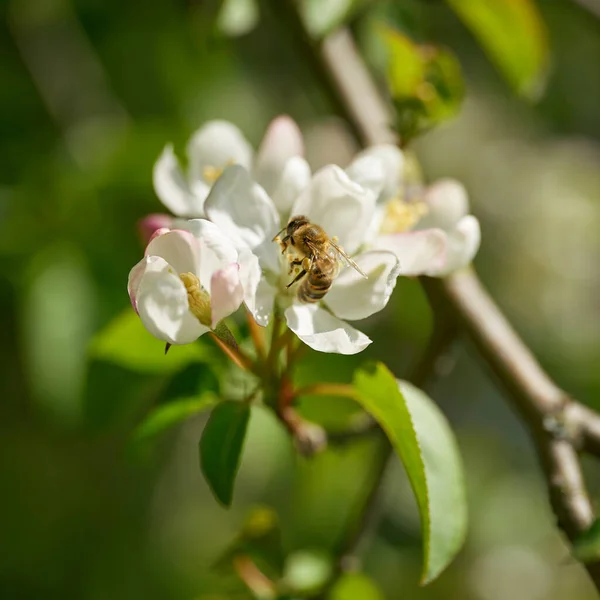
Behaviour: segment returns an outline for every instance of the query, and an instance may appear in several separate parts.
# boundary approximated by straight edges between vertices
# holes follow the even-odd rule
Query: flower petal
[[[368,279],[364,279],[354,268],[347,268],[337,277],[325,298],[326,304],[336,316],[342,319],[357,320],[365,318],[383,309],[386,305],[396,284],[396,279],[400,272],[400,267],[398,259],[392,252],[384,251],[369,251],[354,257],[354,259],[362,270],[368,275]]]
[[[299,195],[310,184],[311,172],[310,167],[304,158],[297,156],[289,159],[286,163],[280,178],[279,183],[271,196],[275,205],[283,219],[288,219],[294,202]]]
[[[403,153],[397,146],[390,144],[382,144],[369,147],[358,154],[346,170],[354,181],[365,185],[366,168],[370,163],[364,159],[376,160],[379,161],[383,170],[383,184],[380,193],[380,200],[385,201],[390,199],[398,195],[403,181],[403,172],[405,161]]]
[[[349,355],[358,353],[365,349],[372,341],[364,334],[330,313],[316,304],[300,304],[296,303],[286,309],[285,316],[289,327],[302,341],[315,350],[319,351]]]
[[[473,259],[479,249],[481,238],[481,234],[479,222],[475,216],[467,215],[459,221],[454,231],[448,232],[448,254],[447,259],[443,267],[432,275],[444,276],[469,264]]]
[[[146,258],[144,258],[131,269],[128,279],[128,292],[130,300],[135,311],[138,312],[136,299],[140,283],[146,268]]]
[[[364,188],[372,191],[376,197],[379,197],[384,187],[386,174],[382,160],[376,156],[366,154],[361,156],[357,156],[345,170],[351,180],[359,184]]]
[[[330,237],[337,236],[340,243],[349,254],[354,253],[363,242],[366,232],[373,217],[375,206],[375,194],[352,181],[342,169],[335,165],[328,165],[314,175],[309,185],[297,199],[292,209],[292,216],[304,215],[324,229]]]
[[[238,261],[240,265],[240,278],[244,292],[244,302],[257,323],[262,326],[267,326],[273,308],[276,291],[266,280],[262,275],[258,257],[247,249],[240,249]]]
[[[447,231],[453,229],[461,218],[467,214],[469,209],[469,205],[467,193],[464,187],[460,182],[450,179],[443,179],[427,187],[424,199],[429,208],[428,214],[423,218],[419,224],[419,229],[425,229],[433,227],[438,227]]]
[[[230,237],[235,245],[239,247],[244,246],[254,249],[266,240],[270,240],[277,232],[279,228],[279,216],[273,202],[261,187],[252,180],[247,170],[237,164],[227,168],[214,185],[205,204],[205,210],[210,220],[217,224],[226,235]]]
[[[179,274],[189,272],[198,274],[199,245],[197,240],[190,232],[182,230],[167,230],[163,231],[159,230],[150,241],[145,252],[145,256],[158,256],[165,260]]]
[[[240,279],[240,265],[237,263],[233,263],[213,273],[210,286],[212,327],[215,328],[219,321],[228,316],[237,310],[245,297]]]
[[[154,166],[153,177],[154,189],[161,202],[174,214],[178,216],[201,216],[203,208],[203,198],[195,196],[188,184],[182,172],[177,158],[174,153],[172,145],[167,145]]]
[[[216,120],[207,123],[195,132],[188,143],[187,149],[189,160],[189,173],[191,182],[205,180],[205,168],[211,168],[220,169],[224,168],[229,164],[239,164],[247,168],[251,166],[253,154],[252,148],[238,127],[226,121]]]
[[[384,235],[377,237],[373,244],[373,248],[392,251],[399,260],[400,274],[404,276],[412,276],[437,273],[445,264],[448,242],[446,233],[439,229],[426,230]]]
[[[136,305],[138,313],[146,329],[154,336],[171,344],[180,344],[191,343],[210,329],[202,325],[190,311],[186,289],[178,274],[163,258],[156,256],[147,256],[144,260],[144,271],[139,282],[136,297]]]
[[[217,225],[205,219],[191,219],[181,226],[186,230],[192,233],[199,245],[199,265],[197,273],[201,284],[205,289],[210,289],[211,280],[215,272],[233,263],[236,263],[238,259],[238,253],[231,239],[223,233]]]
[[[270,123],[257,153],[254,174],[257,182],[265,189],[268,194],[272,195],[279,184],[285,167],[289,159],[296,156],[300,157],[304,155],[304,146],[301,132],[295,121],[288,116],[283,115],[276,118]]]
[[[153,236],[156,231],[160,229],[171,229],[174,219],[171,215],[160,213],[152,213],[139,220],[137,224],[137,228],[143,242],[147,244]]]

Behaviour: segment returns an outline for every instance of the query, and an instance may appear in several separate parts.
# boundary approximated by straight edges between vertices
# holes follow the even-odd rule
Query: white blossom
[[[310,170],[306,161],[302,158],[304,151],[302,136],[296,123],[288,116],[279,116],[270,123],[256,154],[248,141],[236,126],[226,121],[218,120],[207,122],[193,134],[187,145],[188,173],[184,174],[171,144],[166,146],[154,167],[154,188],[160,200],[175,216],[187,218],[204,216],[204,203],[212,187],[228,165],[237,164],[247,169],[271,197],[281,211],[289,210],[298,191],[307,184],[310,177]]]
[[[406,181],[405,175],[409,169],[402,151],[393,145],[381,145],[368,148],[357,156],[346,170],[353,180],[373,190],[378,196],[377,206],[368,236],[370,247],[392,251],[399,258],[402,275],[417,275],[444,276],[470,263],[479,249],[481,233],[478,220],[469,213],[469,205],[466,190],[457,180],[443,179],[425,188],[419,181]]]
[[[188,223],[190,231],[162,229],[157,231],[147,246],[144,258],[129,273],[128,290],[132,304],[147,330],[154,336],[171,344],[183,344],[192,342],[215,327],[219,321],[236,311],[244,299],[244,282],[257,275],[252,273],[253,261],[237,250],[229,239],[211,222],[195,218]]]
[[[343,320],[361,320],[377,312],[386,305],[393,290],[399,270],[398,258],[391,252],[379,249],[363,251],[363,247],[376,207],[376,192],[353,181],[340,167],[330,165],[315,173],[307,185],[299,186],[300,191],[291,202],[277,204],[240,164],[227,168],[215,183],[205,203],[205,214],[240,248],[248,248],[258,257],[262,271],[261,277],[247,282],[246,287],[255,291],[245,302],[259,324],[266,325],[274,308],[282,312],[290,329],[309,346],[318,351],[352,354],[362,351],[371,341],[367,336]],[[289,272],[289,262],[273,238],[287,223],[290,216],[304,215],[312,222],[322,227],[330,237],[334,237],[368,277],[364,279],[357,271],[349,267],[342,270],[323,299],[315,304],[301,303],[296,296],[296,287],[286,288],[293,277]],[[295,168],[285,168],[291,179],[296,179]]]

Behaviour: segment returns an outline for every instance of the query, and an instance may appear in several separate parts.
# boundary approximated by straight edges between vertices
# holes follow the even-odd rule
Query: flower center
[[[380,234],[384,234],[399,233],[411,230],[427,213],[429,209],[426,203],[421,201],[408,202],[397,197],[388,202],[385,208],[385,216],[381,226]]]
[[[192,273],[189,272],[180,274],[180,278],[186,289],[188,297],[189,308],[193,315],[198,319],[200,323],[206,326],[211,326],[211,312],[210,297],[206,290],[201,285],[197,276]]]
[[[211,184],[215,183],[215,182],[222,174],[224,170],[224,167],[218,167],[211,165],[207,165],[203,167],[203,177],[205,181]]]
[[[206,182],[212,185],[217,181],[222,174],[226,168],[236,163],[234,159],[229,159],[222,167],[218,167],[213,165],[205,165],[202,170],[203,177]]]

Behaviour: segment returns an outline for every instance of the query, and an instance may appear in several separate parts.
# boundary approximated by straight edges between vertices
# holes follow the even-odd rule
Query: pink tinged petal
[[[350,179],[363,187],[372,191],[376,197],[379,197],[384,188],[385,180],[385,174],[384,165],[382,161],[379,157],[370,155],[365,155],[356,157],[351,164],[346,168],[346,172]]]
[[[459,221],[454,231],[448,232],[448,257],[443,267],[433,275],[444,276],[456,270],[467,266],[474,258],[479,248],[481,240],[481,234],[479,222],[473,215],[467,215]]]
[[[400,272],[400,264],[395,254],[387,251],[369,251],[354,257],[354,259],[362,270],[368,275],[368,279],[363,278],[354,268],[347,268],[342,271],[325,297],[324,301],[334,314],[341,319],[356,320],[363,319],[383,309],[386,305],[396,284],[396,280]]]
[[[177,158],[174,153],[172,145],[167,145],[154,166],[153,177],[154,189],[161,202],[174,214],[178,216],[202,216],[203,200],[196,197],[190,188],[182,172]]]
[[[272,313],[276,292],[275,288],[270,285],[263,276],[259,263],[258,257],[247,249],[240,249],[238,261],[240,265],[240,278],[244,293],[244,302],[257,323],[262,326],[268,325],[270,314]]]
[[[398,259],[400,268],[400,274],[406,276],[426,275],[436,273],[445,265],[448,242],[447,234],[438,228],[426,230],[384,235],[377,237],[373,244],[374,248],[382,250],[387,250],[395,254]]]
[[[237,262],[238,258],[238,253],[231,239],[222,232],[217,225],[204,219],[192,219],[185,223],[184,228],[191,233],[196,239],[199,245],[199,267],[197,272],[201,285],[206,289],[210,289],[211,278],[215,272],[233,263]]]
[[[253,150],[249,143],[239,129],[234,125],[226,121],[216,120],[207,123],[194,133],[189,142],[187,148],[189,160],[190,182],[204,181],[206,167],[219,169],[224,168],[229,164],[239,164],[247,168],[251,166],[253,155]]]
[[[397,146],[390,144],[382,144],[370,147],[359,153],[351,164],[347,169],[352,178],[360,183],[360,179],[355,179],[358,166],[365,158],[376,159],[380,162],[383,169],[383,183],[380,195],[380,199],[383,201],[391,199],[399,194],[403,180],[403,175],[405,159],[403,153]],[[366,163],[362,162],[363,168]]]
[[[282,217],[287,220],[295,200],[309,185],[311,177],[311,170],[306,160],[298,156],[289,159],[285,165],[279,183],[271,196],[276,207]]]
[[[281,180],[282,174],[289,159],[293,157],[302,157],[304,153],[304,145],[301,132],[295,121],[288,116],[284,115],[276,118],[270,123],[257,153],[254,174],[257,182],[261,184],[270,196],[274,193]]]
[[[364,334],[330,313],[316,304],[294,304],[284,311],[288,326],[305,344],[317,351],[349,355],[358,353],[365,349],[372,341]]]
[[[140,283],[146,268],[147,259],[145,257],[131,269],[128,279],[128,292],[130,300],[135,311],[138,312],[136,299]]]
[[[425,192],[425,201],[429,209],[428,213],[419,224],[419,229],[424,229],[432,227],[438,227],[447,231],[453,229],[462,217],[468,213],[469,205],[467,193],[463,185],[455,180],[449,179],[445,179],[437,182],[427,188]]]
[[[212,275],[210,287],[211,305],[211,322],[213,329],[224,318],[230,315],[238,309],[244,298],[244,294],[240,279],[239,272],[240,267],[238,263],[233,263],[217,271]]]
[[[180,344],[191,343],[204,333],[208,332],[209,328],[201,324],[195,316],[190,312],[189,307],[187,292],[177,272],[163,258],[156,256],[147,256],[144,260],[144,272],[139,283],[136,296],[136,302],[138,313],[146,329],[154,336],[171,344]]]
[[[159,230],[158,234],[153,237],[146,249],[145,256],[158,256],[165,260],[178,274],[189,272],[197,274],[199,265],[199,244],[195,237],[188,231],[178,230]]]
[[[232,241],[238,247],[247,246],[252,250],[266,241],[270,242],[271,238],[276,234],[280,227],[279,215],[273,203],[262,187],[255,183],[251,178],[247,170],[237,164],[227,168],[214,185],[206,201],[205,209],[208,216]]]
[[[164,213],[153,213],[139,220],[137,224],[137,228],[143,242],[147,244],[158,230],[165,229],[169,229],[173,223],[174,220],[172,216]]]
[[[292,216],[305,215],[312,221],[322,227],[330,237],[337,236],[339,242],[349,254],[353,254],[363,242],[370,223],[373,218],[375,207],[375,194],[352,181],[344,171],[335,165],[328,165],[314,175],[309,185],[297,199],[292,209]]]

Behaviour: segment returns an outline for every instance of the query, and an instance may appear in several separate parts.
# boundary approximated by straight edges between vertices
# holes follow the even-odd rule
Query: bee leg
[[[290,238],[290,236],[285,236],[283,239],[279,238],[275,239],[279,244],[282,250],[282,254],[284,254],[287,249],[288,245],[288,241]]]
[[[306,271],[309,271],[312,265],[312,260],[308,257],[304,257],[300,264],[302,265],[302,269]]]
[[[288,255],[289,269],[287,274],[291,274],[294,270],[294,266],[298,266],[303,264],[303,260],[298,259],[293,257],[292,255]]]
[[[289,288],[297,282],[303,277],[306,275],[308,271],[307,270],[303,270],[285,287]]]

